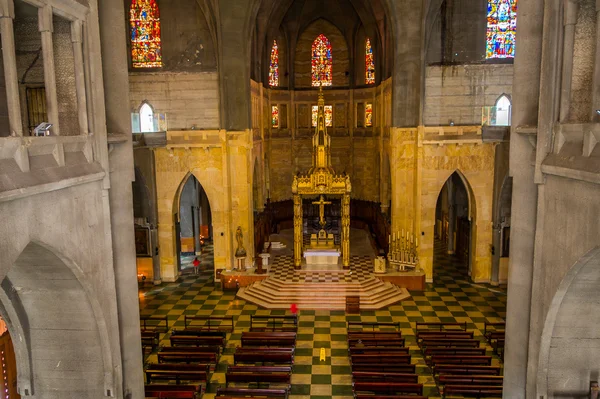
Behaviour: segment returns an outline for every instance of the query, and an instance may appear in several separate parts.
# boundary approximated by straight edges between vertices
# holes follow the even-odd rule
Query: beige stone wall
[[[424,121],[425,126],[438,125],[449,125],[452,120],[457,125],[478,125],[482,123],[482,107],[495,106],[496,100],[503,94],[512,95],[513,64],[490,64],[484,65],[427,66],[426,71]]]
[[[237,226],[241,226],[244,236],[244,246],[248,254],[248,259],[253,259],[252,210],[252,195],[251,172],[252,150],[248,143],[249,132],[213,132],[209,134],[220,140],[220,144],[202,148],[194,145],[201,141],[201,136],[192,137],[189,149],[177,148],[156,148],[155,153],[155,162],[159,226],[158,233],[159,237],[161,276],[164,281],[174,281],[177,277],[173,216],[178,207],[180,191],[188,175],[193,174],[205,190],[211,207],[214,238],[214,253],[215,269],[229,268],[233,266],[233,255],[236,249],[235,232]],[[199,134],[190,130],[189,135]]]
[[[155,113],[166,114],[169,130],[181,130],[190,129],[194,126],[198,129],[218,129],[220,125],[219,116],[218,74],[214,72],[198,73],[187,73],[183,72],[175,73],[141,73],[137,72],[129,74],[131,112],[137,112],[143,101],[149,102],[154,109]]]

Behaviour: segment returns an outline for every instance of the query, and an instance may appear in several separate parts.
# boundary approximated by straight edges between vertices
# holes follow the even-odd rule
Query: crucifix
[[[319,204],[319,215],[320,219],[319,222],[321,226],[322,229],[324,229],[326,222],[325,224],[324,211],[324,205],[327,205],[333,203],[329,201],[325,201],[323,195],[321,195],[319,201],[315,201],[311,203],[318,206]]]

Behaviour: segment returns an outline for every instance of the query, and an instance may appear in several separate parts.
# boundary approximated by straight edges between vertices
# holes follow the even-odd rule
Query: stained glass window
[[[161,31],[159,9],[156,0],[132,0],[130,11],[131,47],[132,66],[135,68],[149,68],[162,67],[161,44]]]
[[[501,58],[514,58],[515,54],[516,25],[517,21],[517,0],[488,0],[487,31],[486,59]]]
[[[272,127],[275,128],[279,128],[280,123],[279,122],[279,110],[278,106],[274,105],[276,106],[272,106]]]
[[[374,61],[373,50],[371,46],[371,41],[367,37],[365,47],[365,80],[366,84],[375,84],[375,66]]]
[[[325,35],[321,34],[314,40],[312,47],[312,86],[320,86],[318,85],[328,86],[332,86],[332,50],[330,42]]]
[[[367,103],[366,105],[365,103],[365,126],[368,127],[372,127],[373,125],[373,119],[372,121],[373,114],[372,105],[371,103]]]
[[[279,57],[279,53],[278,49],[277,42],[274,40],[270,58],[269,77],[269,86],[279,86],[279,63],[278,61]]]
[[[324,108],[325,120],[325,124],[328,128],[329,127],[333,126],[333,121],[332,123],[333,115],[333,106],[331,105],[325,105]],[[318,105],[314,105],[313,107],[312,105],[312,126],[315,127],[317,126],[318,109]]]

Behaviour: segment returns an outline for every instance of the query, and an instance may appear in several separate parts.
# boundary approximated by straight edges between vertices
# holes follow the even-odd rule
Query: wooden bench
[[[459,385],[448,385],[444,387],[442,398],[445,398],[449,395],[458,394],[464,396],[474,396],[478,398],[483,397],[502,397],[502,386],[481,386]]]
[[[493,333],[502,333],[503,336],[505,332],[505,322],[485,322],[484,325],[484,337],[490,342],[490,338]]]
[[[227,387],[229,383],[233,382],[240,383],[254,383],[258,384],[265,383],[281,383],[290,384],[292,370],[291,366],[228,366],[225,377],[226,378],[225,385]]]
[[[372,332],[390,332],[385,330],[390,330],[393,332],[400,332],[400,322],[374,322],[352,321],[347,322],[347,329],[349,334],[352,333],[370,332],[365,330],[365,328],[370,327]],[[379,329],[376,331],[375,329]]]
[[[296,332],[242,332],[241,342],[243,346],[285,347],[294,347],[296,342]]]
[[[237,388],[217,388],[216,398],[217,397],[224,399],[233,399],[242,398],[246,399],[249,397],[261,397],[283,399],[287,399],[290,391],[289,387],[285,389],[267,389]]]
[[[380,363],[376,364],[376,369],[380,372],[393,372],[410,374],[414,374],[416,369],[416,364],[400,364],[393,362],[391,363]],[[373,371],[374,367],[373,363],[366,363],[362,364],[352,364],[352,371],[364,371],[369,372]]]
[[[379,347],[375,346],[363,347],[353,347],[349,347],[349,355],[358,354],[409,354],[409,348],[401,346],[387,347]]]
[[[438,379],[438,383],[444,385],[474,385],[495,386],[497,385],[502,386],[503,382],[503,376],[477,375],[440,375]]]
[[[428,397],[417,395],[374,395],[370,394],[366,395],[362,394],[355,394],[353,399],[429,399]]]
[[[165,333],[169,330],[168,317],[166,316],[140,316],[140,323],[141,331],[155,331]]]
[[[214,350],[209,350],[213,347],[207,347],[208,349],[204,347],[182,347],[179,346],[175,347],[164,347],[160,349],[157,355],[158,361],[160,363],[205,363],[214,364],[218,363],[219,352],[215,352]]]
[[[298,328],[298,315],[267,316],[263,315],[251,315],[250,331],[253,332],[297,332]]]
[[[294,348],[269,348],[241,347],[237,347],[234,354],[234,364],[243,363],[258,363],[289,364],[293,364],[294,360]]]
[[[225,340],[222,336],[206,336],[184,335],[171,335],[170,340],[171,346],[224,346]]]
[[[423,350],[423,354],[426,358],[437,355],[447,355],[460,356],[464,355],[469,356],[481,356],[486,354],[486,348],[426,348]]]
[[[141,338],[142,348],[144,352],[146,348],[150,348],[151,351],[153,351],[157,348],[159,340],[159,332],[157,331],[141,331]]]
[[[352,376],[354,381],[369,382],[367,381],[388,382],[411,383],[418,383],[418,375],[414,374],[401,373],[379,372],[375,372],[353,371]]]
[[[186,336],[207,337],[219,337],[225,339],[226,335],[226,332],[213,330],[211,331],[189,327],[189,328],[178,330],[180,329],[173,329],[171,332],[171,336]]]
[[[434,376],[437,375],[491,375],[500,376],[501,368],[497,366],[462,365],[447,364],[440,364],[432,368]]]
[[[491,344],[494,352],[495,353],[499,356],[501,360],[503,360],[505,341],[504,339],[498,339]]]
[[[145,398],[176,399],[197,399],[201,397],[203,392],[202,385],[173,385],[154,384],[150,385],[145,385]]]
[[[437,347],[441,348],[443,347],[456,348],[460,347],[461,348],[465,347],[475,348],[479,348],[481,341],[474,339],[453,339],[449,338],[443,339],[433,339],[425,338],[419,342],[421,348],[432,348]]]
[[[430,364],[434,366],[440,364],[444,364],[477,365],[483,365],[490,366],[492,358],[491,356],[451,356],[437,355],[431,357]]]
[[[405,345],[405,338],[380,339],[374,339],[367,338],[363,339],[348,339],[348,347],[361,347],[359,346],[366,347],[396,347]]]
[[[228,332],[233,332],[234,328],[234,323],[233,316],[194,316],[184,315],[184,326],[186,330],[207,331],[209,332],[214,331],[227,333]]]
[[[354,392],[371,392],[377,394],[381,393],[388,394],[410,394],[423,395],[423,385],[416,383],[407,383],[385,382],[366,382],[356,381],[352,384]]]
[[[383,355],[379,354],[355,354],[351,356],[351,364],[370,364],[375,365],[381,363],[387,363],[410,364],[411,362],[411,355],[409,354]]]
[[[185,352],[192,353],[190,352],[205,353],[214,353],[218,355],[221,353],[222,347],[215,345],[211,345],[207,346],[192,346],[188,347],[180,346],[175,347],[167,346],[161,346],[158,351],[163,353],[170,352]]]
[[[440,332],[436,331],[417,331],[417,336],[416,334],[417,341],[427,339],[431,340],[436,339],[434,340],[441,339],[452,339],[456,340],[463,339],[473,339],[473,332],[455,331],[444,331]]]
[[[347,335],[349,340],[360,339],[369,339],[374,340],[378,339],[382,340],[397,339],[403,338],[401,332],[377,332],[365,331],[361,332],[349,331]]]
[[[423,331],[439,331],[437,332],[446,331],[467,331],[467,322],[450,322],[446,323],[442,322],[416,322],[416,332]]]
[[[210,366],[207,364],[166,364],[150,364],[145,371],[146,377],[146,383],[149,384],[154,380],[163,380],[174,381],[178,384],[180,384],[182,380],[189,381],[207,381],[210,370]]]

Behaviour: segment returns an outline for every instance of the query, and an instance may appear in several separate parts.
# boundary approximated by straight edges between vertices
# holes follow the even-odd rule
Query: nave
[[[488,348],[487,355],[493,354],[491,348],[483,339],[484,323],[500,322],[505,319],[506,299],[505,290],[485,285],[469,283],[457,270],[455,257],[446,253],[444,245],[440,242],[436,244],[435,270],[436,275],[435,284],[428,284],[425,292],[412,292],[412,298],[378,311],[361,311],[360,315],[350,315],[343,311],[311,310],[299,309],[299,324],[291,383],[291,399],[349,399],[353,398],[351,370],[348,354],[347,331],[347,321],[377,322],[397,322],[416,367],[419,383],[424,385],[423,395],[432,398],[440,397],[430,369],[426,364],[416,340],[415,334],[417,322],[467,322],[467,331],[474,331],[474,335]],[[210,245],[203,256],[199,275],[185,274],[180,282],[140,291],[140,316],[168,316],[170,328],[184,329],[184,315],[209,316],[232,316],[234,321],[234,332],[227,335],[226,346],[210,379],[204,398],[212,399],[218,387],[225,385],[225,373],[228,365],[232,365],[235,348],[240,346],[242,331],[249,331],[251,315],[289,315],[291,311],[279,310],[265,310],[236,298],[233,292],[225,292],[214,286]],[[169,346],[169,334],[160,334],[160,345]],[[145,358],[146,363],[157,363],[154,352]],[[503,366],[498,357],[494,353],[492,365]],[[326,349],[326,361],[320,360],[321,347]]]

